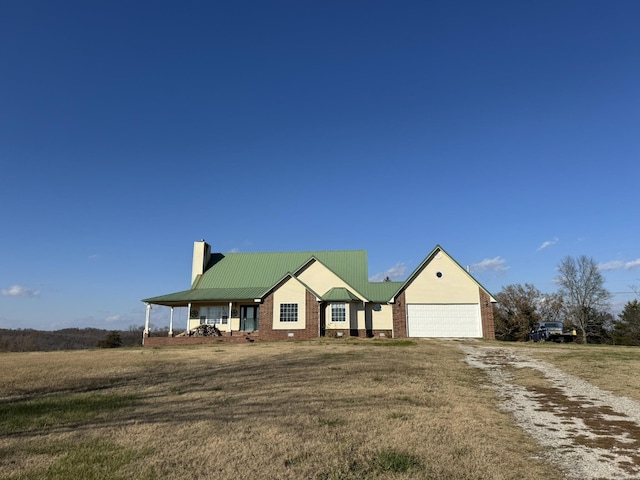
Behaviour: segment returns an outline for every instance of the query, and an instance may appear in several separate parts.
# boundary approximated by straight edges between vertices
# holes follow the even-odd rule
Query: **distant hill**
[[[0,351],[10,352],[75,350],[96,348],[99,342],[105,339],[111,331],[93,328],[68,328],[60,330],[48,331],[29,329],[0,329]],[[123,347],[141,346],[142,332],[137,330],[128,330],[126,331],[117,331],[121,338]]]

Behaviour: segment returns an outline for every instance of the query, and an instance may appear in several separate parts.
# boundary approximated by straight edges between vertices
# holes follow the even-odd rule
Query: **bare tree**
[[[565,310],[562,297],[557,293],[543,294],[532,284],[525,283],[524,285],[520,284],[508,285],[500,292],[496,294],[497,303],[494,307],[494,315],[496,338],[500,340],[513,341],[524,341],[528,340],[532,329],[537,322],[561,322]]]
[[[558,266],[558,274],[556,281],[560,287],[559,292],[562,296],[580,333],[583,343],[587,343],[587,336],[593,312],[601,311],[608,306],[608,300],[611,295],[604,287],[604,277],[598,269],[595,260],[583,255],[576,259],[570,256],[565,257]]]
[[[523,285],[519,284],[509,285],[505,287],[496,296],[497,303],[494,307],[494,315],[496,334],[496,339],[507,341],[525,341],[529,338],[529,334],[534,324],[540,321],[540,316],[537,310],[537,307],[543,297],[539,290],[531,284],[526,283]]]
[[[566,310],[562,296],[558,293],[551,293],[543,296],[539,301],[537,310],[539,315],[540,315],[541,321],[550,322],[562,322],[564,321],[563,317],[566,316],[565,310]]]

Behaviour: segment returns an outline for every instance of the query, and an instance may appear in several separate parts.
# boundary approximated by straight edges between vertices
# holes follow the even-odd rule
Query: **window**
[[[331,322],[346,322],[346,307],[344,303],[336,303],[331,305]]]
[[[210,306],[206,307],[200,307],[200,324],[221,325],[226,325],[228,322],[228,307],[224,306]]]
[[[280,305],[280,322],[297,322],[298,318],[298,304],[290,303],[284,303]]]

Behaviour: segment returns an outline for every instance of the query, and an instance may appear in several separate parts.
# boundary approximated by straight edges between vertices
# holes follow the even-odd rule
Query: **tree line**
[[[497,339],[507,341],[527,341],[535,324],[542,322],[561,322],[566,326],[575,328],[578,334],[577,340],[583,343],[604,343],[624,345],[640,345],[640,302],[633,300],[627,302],[617,318],[609,312],[611,294],[604,286],[604,278],[594,259],[583,255],[576,258],[568,256],[563,259],[558,266],[558,274],[555,280],[559,287],[558,291],[550,294],[541,292],[533,285],[529,283],[509,285],[496,295],[497,303],[494,307],[494,319]]]
[[[0,351],[11,352],[42,351],[73,350],[94,348],[98,347],[103,348],[119,346],[140,346],[142,341],[142,327],[130,328],[125,331],[111,331],[93,328],[69,328],[52,331],[46,331],[31,329],[0,329]]]

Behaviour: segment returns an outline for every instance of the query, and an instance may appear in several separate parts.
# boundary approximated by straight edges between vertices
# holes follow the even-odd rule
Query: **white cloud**
[[[602,271],[617,270],[623,269],[628,270],[640,267],[640,258],[634,260],[626,262],[620,260],[616,260],[604,263],[598,264],[598,269]]]
[[[598,269],[602,271],[615,270],[623,268],[624,264],[625,263],[619,260],[615,260],[609,262],[598,264]]]
[[[506,261],[499,256],[492,259],[485,259],[478,263],[470,265],[471,271],[476,272],[492,271],[498,273],[503,273],[510,268],[506,265]]]
[[[376,274],[369,278],[369,281],[374,282],[379,282],[383,280],[388,277],[392,280],[397,280],[403,278],[407,272],[407,268],[406,264],[399,262],[385,271]]]
[[[640,258],[638,258],[638,259],[630,261],[625,264],[625,269],[630,269],[638,267],[640,267]]]
[[[559,239],[560,238],[556,237],[552,240],[548,240],[542,243],[537,249],[537,251],[539,251],[546,248],[554,245],[558,243]]]
[[[90,260],[97,260],[101,258],[101,255],[99,254],[92,254],[87,258]]]
[[[240,251],[240,249],[236,247],[237,248],[232,248],[230,251],[230,253],[239,253]]]
[[[26,287],[18,285],[14,285],[6,289],[2,289],[2,295],[9,297],[34,297],[39,296],[40,292],[32,290]]]

